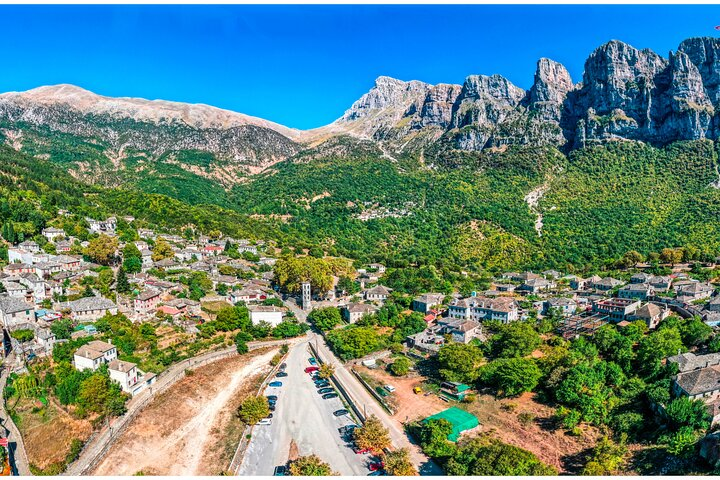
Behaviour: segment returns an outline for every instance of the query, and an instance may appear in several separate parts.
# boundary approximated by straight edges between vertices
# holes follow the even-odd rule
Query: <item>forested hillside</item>
[[[680,142],[661,148],[630,141],[615,142],[574,151],[567,156],[551,147],[511,147],[503,151],[463,152],[442,149],[434,153],[437,162],[432,166],[420,155],[394,159],[359,143],[346,142],[342,148],[308,150],[229,190],[186,183],[186,179],[140,177],[132,189],[113,189],[85,184],[62,172],[57,166],[2,146],[0,153],[4,203],[3,220],[9,219],[17,232],[34,235],[63,208],[79,216],[132,215],[151,224],[175,230],[190,225],[204,232],[218,230],[237,237],[278,240],[279,245],[300,248],[320,247],[326,252],[366,261],[381,261],[391,266],[432,265],[444,271],[474,271],[553,267],[578,271],[596,270],[632,249],[646,255],[666,247],[695,246],[706,259],[720,256],[720,191],[713,185],[718,179],[716,146],[709,140]],[[167,195],[143,193],[157,181],[168,182]],[[538,191],[537,207],[526,203],[527,194]],[[536,230],[538,214],[542,214],[542,224]],[[188,192],[195,196],[188,204]]]
[[[438,166],[431,168],[406,158],[398,162],[383,157],[317,158],[309,162],[283,162],[274,171],[233,189],[232,200],[240,211],[287,216],[278,228],[294,237],[358,259],[385,261],[389,264],[426,263],[453,268],[486,268],[493,269],[563,267],[571,270],[593,269],[622,256],[627,250],[638,250],[645,255],[669,247],[692,245],[711,258],[720,253],[717,231],[720,226],[720,192],[711,184],[717,180],[717,155],[711,140],[680,142],[661,149],[630,140],[574,151],[567,157],[551,148],[512,147],[502,152],[438,152]],[[541,193],[535,213],[525,201],[525,196],[537,188]],[[544,215],[539,234],[535,229],[536,212]]]

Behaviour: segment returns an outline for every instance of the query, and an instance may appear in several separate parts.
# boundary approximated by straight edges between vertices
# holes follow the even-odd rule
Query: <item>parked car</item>
[[[387,475],[387,472],[383,469],[379,469],[381,470],[372,471],[367,475],[369,476],[383,476]]]
[[[349,414],[349,411],[345,409],[341,409],[334,412],[333,411],[333,415],[337,417],[347,415]]]
[[[352,448],[353,452],[357,454],[365,454],[370,452],[370,450],[365,448],[366,449],[358,447],[360,446],[354,445]]]
[[[275,404],[269,404],[269,411],[273,412],[277,409],[276,408]]]
[[[269,401],[277,401],[278,399],[277,395],[269,395],[266,397],[268,400]]]
[[[317,363],[315,358],[314,357],[310,357],[308,360],[311,365],[316,365]]]
[[[380,462],[373,462],[369,464],[369,470],[372,472],[379,471],[383,469],[384,468],[384,464],[381,460]]]
[[[350,425],[346,425],[338,428],[339,433],[342,435],[353,432],[357,426],[357,425],[352,424]]]
[[[331,387],[325,387],[327,388],[322,388],[318,390],[318,393],[321,394],[334,393],[334,389]]]
[[[313,366],[305,368],[305,373],[311,373],[319,370],[319,367],[315,366]]]
[[[283,383],[279,381],[273,381],[268,384],[269,387],[282,387]]]
[[[317,382],[316,384],[315,382],[315,387],[318,388],[323,388],[331,386],[329,382]]]
[[[287,372],[281,371],[276,374],[276,377],[288,377],[288,374],[286,373]]]
[[[287,368],[287,364],[286,363],[283,363],[279,366],[279,370],[283,371]]]
[[[322,396],[323,399],[331,399],[339,397],[337,393],[327,393]]]
[[[272,424],[272,420],[269,418],[264,418],[259,421],[258,421],[256,425],[270,425]]]
[[[388,384],[383,387],[389,392],[392,393],[397,389],[391,385]]]
[[[287,476],[288,469],[286,465],[280,465],[275,467],[273,475],[276,476]]]
[[[422,389],[419,387],[417,386],[413,388],[413,392],[416,394],[420,394],[422,393]]]

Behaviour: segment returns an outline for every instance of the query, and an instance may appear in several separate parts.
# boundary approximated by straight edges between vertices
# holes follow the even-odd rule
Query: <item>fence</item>
[[[360,411],[354,400],[351,397],[335,374],[331,378],[336,387],[352,410],[356,417],[361,423],[365,423],[365,413]],[[309,345],[314,357],[316,358],[317,362],[321,365],[324,363],[321,358],[319,354],[311,342]]]
[[[64,475],[85,475],[94,469],[116,440],[134,419],[155,396],[162,393],[179,380],[184,377],[187,369],[202,366],[226,358],[232,357],[237,355],[236,347],[232,348],[211,352],[179,362],[160,374],[157,381],[134,397],[128,403],[128,409],[125,415],[116,419],[104,430],[94,433],[88,440],[78,459],[67,467]],[[253,349],[285,343],[287,341],[274,341],[270,342],[248,342],[249,349]]]
[[[372,388],[356,370],[351,368],[351,371],[364,387],[380,404],[390,415],[394,415],[395,413],[394,409],[389,406],[382,397],[378,394],[376,390]]]

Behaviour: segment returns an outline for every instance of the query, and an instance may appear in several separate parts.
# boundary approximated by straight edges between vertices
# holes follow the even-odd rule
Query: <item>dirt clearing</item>
[[[241,425],[234,417],[234,410],[244,397],[254,394],[261,379],[271,368],[269,362],[277,352],[278,348],[264,348],[242,356],[221,360],[197,369],[159,396],[141,412],[111,449],[93,475],[133,475],[140,472],[147,475],[175,475],[179,476],[216,475],[224,471],[229,464],[242,431]]]
[[[462,404],[462,408],[471,412],[479,419],[482,431],[487,432],[492,431],[496,437],[504,442],[526,449],[535,454],[542,461],[557,468],[560,473],[579,474],[577,458],[594,446],[598,435],[593,427],[584,427],[583,436],[572,436],[562,429],[555,429],[554,409],[537,402],[533,393],[525,393],[519,397],[508,399],[496,399],[493,395],[481,394],[470,404]]]
[[[355,369],[366,378],[373,379],[369,383],[374,387],[380,387],[389,384],[395,387],[395,391],[385,399],[395,408],[394,419],[401,423],[422,419],[448,408],[448,404],[435,395],[424,396],[424,393],[418,394],[413,393],[413,387],[420,387],[425,392],[423,385],[425,378],[416,374],[400,377],[393,376],[382,368],[372,369],[359,366]]]

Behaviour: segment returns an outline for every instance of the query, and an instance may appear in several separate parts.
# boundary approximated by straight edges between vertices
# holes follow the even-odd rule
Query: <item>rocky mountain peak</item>
[[[573,88],[573,83],[569,73],[563,65],[548,58],[542,58],[538,61],[533,85],[530,90],[530,103],[546,102],[563,103],[567,95]]]
[[[386,109],[404,112],[414,103],[424,96],[431,85],[418,81],[404,81],[385,76],[381,76],[376,79],[373,87],[350,107],[338,121],[347,122],[360,119],[376,113],[380,110]]]

